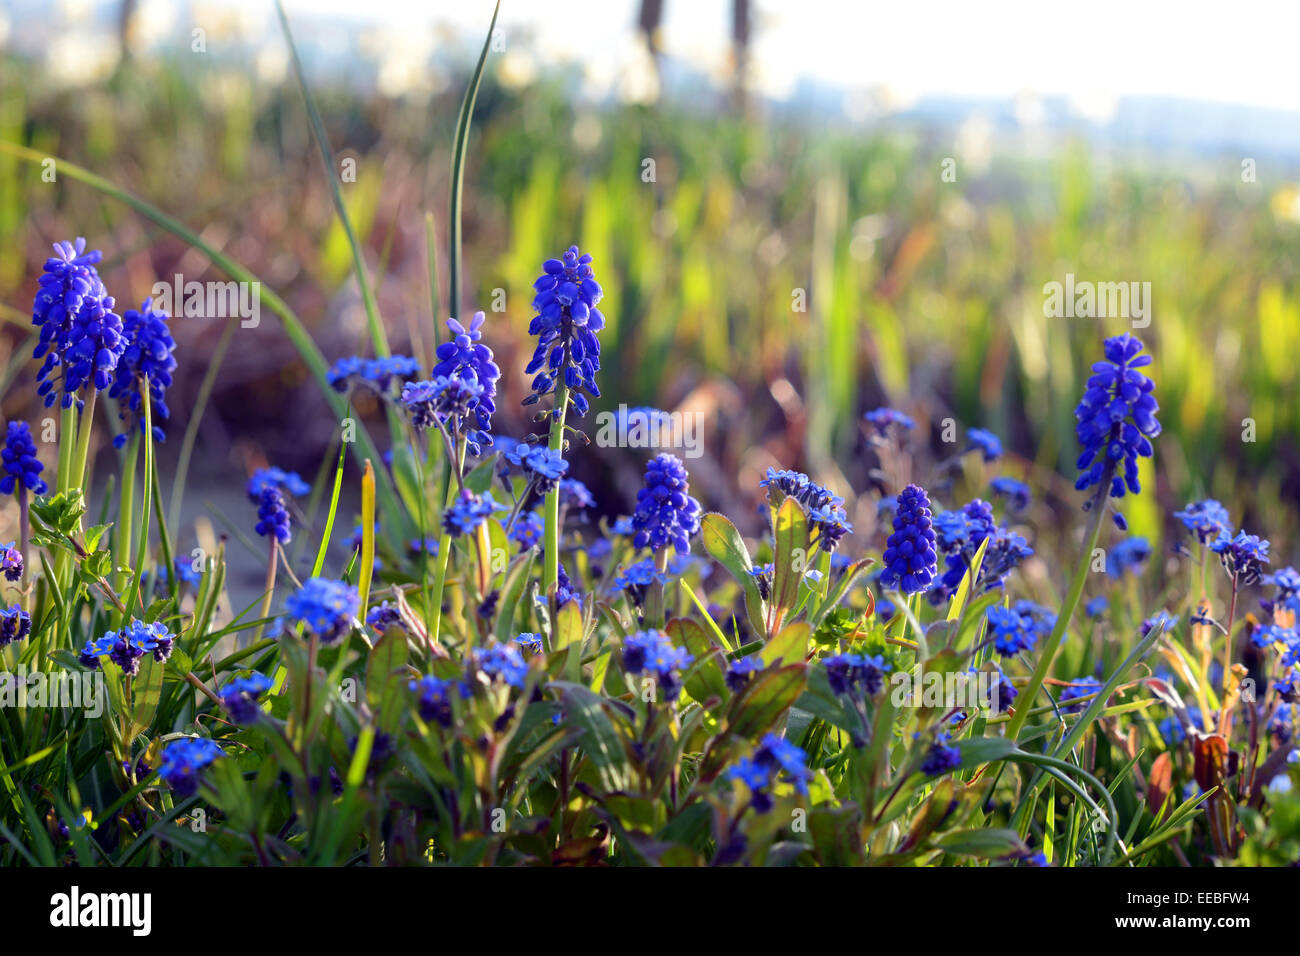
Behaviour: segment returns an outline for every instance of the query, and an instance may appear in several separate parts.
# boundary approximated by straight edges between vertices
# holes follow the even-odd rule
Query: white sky
[[[785,99],[802,79],[858,90],[887,86],[898,105],[925,94],[976,98],[1065,95],[1086,114],[1101,115],[1121,95],[1170,95],[1195,100],[1300,110],[1300,78],[1296,77],[1300,37],[1300,0],[1078,0],[1069,4],[1053,0],[754,0],[757,83],[763,93]],[[431,28],[451,26],[462,55],[476,51],[491,14],[492,0],[284,0],[301,38],[312,35],[312,20],[345,21],[329,40],[343,46],[365,34],[381,36],[379,50],[391,50],[391,60],[418,63],[448,36]],[[626,74],[638,48],[634,34],[637,0],[504,0],[501,23],[507,37],[528,33],[542,63],[581,61],[599,81]],[[706,72],[724,74],[730,43],[730,0],[665,0],[665,53]],[[279,40],[271,0],[138,0],[140,13],[162,36],[190,25],[238,20],[252,39]],[[0,42],[19,39],[34,26],[54,31],[54,39],[67,39],[68,26],[94,12],[99,35],[114,19],[120,0],[0,0]]]
[[[1201,100],[1299,109],[1300,3],[1263,0],[1256,2],[1152,2],[1148,0],[1092,0],[1068,4],[1047,0],[861,2],[857,0],[753,0],[758,17],[755,39],[762,86],[774,95],[789,91],[801,76],[853,88],[886,84],[905,97],[937,93],[996,96],[1065,94],[1079,102],[1104,101],[1123,94],[1172,95]],[[616,57],[631,35],[638,4],[630,0],[504,0],[501,19],[508,32],[524,23],[537,32],[543,49],[561,59]],[[347,18],[377,17],[405,22],[434,21],[482,29],[490,16],[491,0],[285,0],[293,19],[325,14]],[[666,0],[664,43],[668,54],[707,67],[721,63],[729,44],[730,0]],[[262,0],[230,0],[257,7]]]

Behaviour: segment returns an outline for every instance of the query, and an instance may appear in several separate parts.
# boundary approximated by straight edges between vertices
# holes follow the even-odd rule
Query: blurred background
[[[1143,493],[1127,509],[1133,529],[1167,552],[1175,537],[1164,516],[1195,496],[1215,495],[1289,561],[1300,500],[1300,405],[1295,366],[1300,342],[1300,100],[1293,77],[1300,9],[1260,3],[1229,17],[1211,5],[845,4],[819,0],[610,0],[594,3],[505,0],[468,145],[463,302],[446,302],[450,156],[457,109],[492,16],[490,2],[286,0],[285,7],[337,159],[356,163],[342,193],[361,236],[393,348],[427,358],[447,315],[489,309],[485,335],[503,370],[498,432],[523,436],[531,286],[542,260],[578,242],[605,288],[601,410],[622,403],[701,413],[707,455],[690,463],[694,495],[756,531],[757,482],[768,465],[805,469],[850,499],[859,553],[871,539],[879,494],[895,494],[861,428],[863,412],[890,404],[917,418],[915,478],[962,449],[942,443],[943,418],[1001,435],[1008,459],[958,486],[969,495],[997,472],[1031,480],[1040,555],[1076,523],[1074,407],[1103,337],[1129,329],[1127,320],[1047,317],[1043,285],[1056,280],[1151,283],[1150,345],[1165,431]],[[253,271],[302,317],[327,360],[369,350],[364,311],[274,7],[260,0],[5,0],[0,7],[0,138],[79,165],[158,206]],[[270,462],[316,478],[337,431],[316,381],[266,308],[259,329],[237,329],[223,349],[221,320],[178,317],[172,435],[180,435],[207,379],[212,392],[198,435],[183,513],[224,512],[232,525],[251,525],[241,486],[252,468]],[[87,186],[0,152],[0,357],[4,417],[38,421],[29,308],[50,242],[83,234],[106,255],[102,273],[120,308],[135,307],[159,278],[225,279],[201,254]],[[601,515],[629,512],[645,456],[590,447],[573,453],[574,473],[593,488]],[[431,315],[426,213],[435,222],[440,315]],[[161,450],[163,476],[175,466],[177,438]],[[363,407],[378,438],[383,416]],[[105,430],[100,472],[112,463]]]

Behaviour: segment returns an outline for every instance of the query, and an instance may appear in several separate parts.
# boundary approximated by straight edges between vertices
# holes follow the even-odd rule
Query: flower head
[[[170,742],[164,750],[159,768],[160,777],[181,797],[192,797],[197,791],[201,772],[223,754],[219,746],[209,738],[183,738]]]
[[[419,363],[413,358],[403,355],[393,355],[383,358],[369,359],[353,356],[337,359],[327,374],[327,382],[337,391],[345,393],[354,388],[365,388],[385,398],[391,397],[393,383],[402,383],[421,374]]]
[[[61,406],[67,408],[80,401],[76,393],[88,384],[99,391],[111,387],[116,367],[125,347],[121,318],[113,312],[114,300],[108,295],[95,267],[102,257],[98,251],[85,252],[85,240],[79,237],[75,243],[61,242],[54,245],[55,255],[46,261],[33,307],[33,323],[40,330],[34,358],[45,358],[37,376],[46,407],[51,407],[61,391]]]
[[[727,687],[734,692],[738,692],[748,685],[756,674],[762,671],[765,665],[761,657],[751,655],[729,663],[724,679]]]
[[[384,601],[372,607],[367,613],[366,624],[378,633],[382,634],[391,628],[403,626],[401,614],[397,606],[388,601]]]
[[[21,421],[10,421],[7,427],[3,448],[0,452],[0,460],[3,466],[3,473],[0,477],[0,493],[13,494],[20,489],[26,489],[36,494],[44,494],[47,490],[46,482],[39,477],[44,467],[37,456],[29,425]]]
[[[1152,363],[1150,355],[1141,355],[1144,344],[1129,333],[1106,339],[1104,346],[1105,360],[1094,364],[1085,393],[1075,411],[1077,421],[1076,434],[1083,449],[1076,466],[1083,472],[1075,484],[1079,491],[1099,484],[1109,472],[1111,476],[1110,497],[1122,497],[1126,490],[1136,495],[1139,491],[1137,457],[1151,457],[1153,450],[1150,440],[1160,433],[1161,427],[1155,416],[1159,407],[1153,395],[1154,383],[1138,370]]]
[[[503,472],[507,473],[520,472],[532,483],[538,494],[546,494],[564,477],[568,469],[568,462],[564,460],[560,451],[551,449],[544,445],[519,442],[503,450],[502,455]]]
[[[762,739],[751,757],[743,758],[728,770],[728,779],[742,781],[750,790],[754,809],[761,813],[769,811],[774,804],[770,789],[778,781],[791,784],[799,794],[807,795],[812,773],[807,767],[807,754],[800,747],[772,733],[768,733]]]
[[[1002,457],[1003,449],[1000,439],[993,433],[984,429],[976,428],[970,428],[967,432],[968,450],[976,450],[980,451],[986,463],[990,463]]]
[[[1090,676],[1074,680],[1062,690],[1059,696],[1059,701],[1064,711],[1072,713],[1079,713],[1085,710],[1093,701],[1102,688],[1101,682]]]
[[[519,545],[521,552],[538,546],[542,543],[544,534],[544,520],[541,514],[536,511],[520,512],[508,533],[508,540]]]
[[[1127,574],[1137,575],[1151,555],[1151,546],[1144,537],[1132,537],[1126,539],[1111,549],[1106,558],[1107,575],[1120,579]]]
[[[450,535],[457,536],[472,533],[495,513],[506,510],[506,506],[497,503],[488,491],[478,496],[465,487],[456,495],[452,503],[443,513],[443,529]]]
[[[445,727],[450,727],[453,721],[452,701],[454,697],[453,692],[459,687],[463,690],[463,685],[455,681],[444,679],[431,675],[427,675],[416,681],[411,681],[408,686],[417,697],[417,706],[421,719],[437,723]]]
[[[254,530],[262,537],[273,537],[281,543],[288,543],[291,537],[290,522],[290,515],[280,488],[268,483],[262,489],[258,506],[258,521]]]
[[[953,770],[960,766],[961,760],[960,751],[949,743],[949,736],[941,732],[927,750],[920,767],[921,771],[929,776],[938,776]]]
[[[300,498],[307,496],[310,492],[310,487],[297,472],[288,472],[276,467],[267,467],[256,470],[248,481],[246,487],[246,493],[251,501],[258,502],[265,487],[274,486],[286,494]]]
[[[18,581],[22,578],[24,570],[24,561],[22,553],[16,546],[16,542],[11,542],[0,545],[0,571],[7,580],[13,582]]]
[[[1032,499],[1030,488],[1026,483],[1009,476],[998,476],[991,481],[990,488],[995,496],[1005,499],[1012,511],[1022,511],[1029,506]]]
[[[638,548],[648,547],[657,552],[671,545],[680,553],[684,554],[690,551],[690,538],[698,532],[700,527],[700,503],[689,495],[688,474],[682,462],[672,454],[662,453],[654,458],[647,464],[644,487],[637,492],[637,503],[632,518],[635,531],[634,546]]]
[[[471,653],[471,666],[473,670],[487,679],[489,683],[498,679],[513,687],[522,688],[526,679],[528,667],[521,654],[517,645],[513,643],[495,643],[485,647],[475,647]]]
[[[670,700],[675,699],[680,691],[680,678],[678,672],[689,667],[695,658],[683,649],[676,648],[663,632],[651,629],[630,634],[624,641],[622,659],[624,670],[631,675],[647,672],[654,678],[665,697]]]
[[[140,663],[146,654],[151,654],[157,662],[165,662],[171,654],[175,638],[161,622],[147,623],[133,618],[129,624],[117,631],[110,631],[97,640],[87,642],[78,658],[82,665],[94,669],[100,668],[99,658],[106,657],[121,668],[125,675],[132,676],[138,675]]]
[[[360,610],[360,597],[357,589],[345,582],[318,577],[312,577],[286,601],[286,612],[291,620],[302,623],[307,630],[317,636],[322,643],[330,644],[344,636],[351,628]]]
[[[1259,582],[1263,575],[1264,565],[1269,564],[1269,555],[1270,541],[1240,530],[1233,538],[1227,533],[1222,533],[1210,546],[1212,551],[1218,554],[1225,571],[1242,585],[1251,585]]]
[[[142,383],[147,381],[149,398],[154,423],[152,436],[157,442],[164,439],[164,432],[158,423],[169,418],[170,413],[165,400],[165,390],[170,387],[177,364],[173,354],[176,346],[168,325],[169,316],[161,310],[152,308],[152,298],[146,298],[138,310],[127,310],[122,317],[122,331],[125,347],[117,363],[114,380],[108,396],[119,401],[119,417],[125,420],[132,414],[143,433],[144,421]],[[113,440],[116,447],[121,447],[127,438],[124,433]]]
[[[536,314],[530,325],[529,334],[538,337],[536,349],[524,372],[533,376],[532,393],[523,404],[533,404],[554,391],[557,381],[562,376],[575,412],[581,418],[590,407],[585,392],[592,397],[601,396],[595,380],[600,367],[600,346],[596,335],[605,325],[604,317],[595,307],[604,295],[590,265],[592,256],[581,254],[576,245],[569,248],[560,259],[548,259],[543,265],[543,273],[534,284],[536,295],[532,304]]]
[[[27,612],[17,603],[7,608],[0,608],[0,648],[28,637],[31,631],[31,619]]]
[[[864,419],[873,427],[875,434],[872,439],[879,440],[890,437],[891,431],[895,433],[912,430],[915,426],[914,419],[895,409],[887,407],[881,407],[864,414]]]
[[[899,589],[906,594],[922,592],[929,589],[937,572],[936,536],[933,526],[929,498],[925,490],[916,485],[909,485],[900,493],[898,512],[893,522],[894,532],[889,536],[883,557],[884,569],[880,578],[881,587]]]
[[[1036,617],[1032,614],[1023,614],[1015,608],[1007,608],[1000,605],[992,605],[987,612],[989,634],[993,638],[996,651],[1003,656],[1013,656],[1023,651],[1031,650],[1043,634],[1043,619]]]
[[[437,376],[430,380],[406,383],[402,388],[401,401],[408,411],[413,426],[421,431],[434,426],[447,427],[467,437],[469,443],[479,447],[480,442],[470,437],[477,432],[475,410],[483,394],[483,386],[471,375],[453,374],[448,376]]]
[[[884,682],[884,673],[892,668],[880,655],[874,656],[855,653],[844,653],[827,657],[824,662],[829,685],[835,694],[848,695],[859,689],[867,695],[874,695],[882,689]]]
[[[1205,499],[1188,504],[1184,510],[1174,513],[1174,517],[1180,520],[1186,528],[1198,538],[1203,545],[1209,544],[1224,534],[1231,534],[1232,527],[1228,511],[1220,502],[1214,499]]]
[[[222,705],[235,723],[249,724],[257,720],[261,713],[258,701],[259,696],[274,685],[271,679],[259,673],[253,673],[248,676],[235,678],[228,681],[221,689],[219,695]]]
[[[464,429],[471,454],[480,454],[483,447],[492,446],[491,417],[495,410],[495,400],[500,372],[491,349],[482,342],[482,329],[486,315],[480,311],[475,313],[467,328],[454,318],[449,318],[446,323],[453,339],[439,345],[436,351],[437,362],[432,369],[432,376],[451,376],[475,382],[479,387],[479,392],[471,407],[472,426]]]

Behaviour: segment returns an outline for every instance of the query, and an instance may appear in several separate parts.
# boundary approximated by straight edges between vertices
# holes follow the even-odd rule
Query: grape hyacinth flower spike
[[[153,308],[151,299],[146,297],[139,310],[129,310],[124,313],[122,322],[125,347],[117,364],[114,381],[108,394],[119,401],[119,417],[125,421],[129,415],[134,415],[142,433],[145,426],[141,381],[147,381],[151,415],[153,420],[152,437],[159,442],[164,441],[164,433],[157,421],[169,418],[170,413],[165,401],[165,391],[172,383],[172,377],[177,364],[173,354],[176,346],[168,325],[169,316],[164,311]],[[127,432],[114,438],[114,447],[121,447],[127,441]]]
[[[1154,382],[1138,370],[1152,363],[1150,355],[1141,354],[1144,344],[1130,333],[1106,339],[1104,346],[1105,360],[1094,364],[1085,393],[1076,409],[1076,433],[1082,448],[1077,464],[1082,473],[1076,482],[1076,489],[1083,490],[1099,484],[1109,475],[1111,497],[1123,497],[1126,491],[1135,494],[1140,492],[1137,461],[1138,457],[1151,457],[1153,449],[1150,439],[1160,434],[1161,426],[1155,416],[1158,406],[1153,394]]]
[[[532,394],[523,401],[527,405],[537,403],[543,396],[556,392],[558,405],[552,412],[562,420],[565,410],[559,406],[562,401],[572,404],[578,417],[584,416],[590,405],[584,391],[592,397],[600,397],[595,375],[600,368],[600,348],[596,333],[604,329],[605,319],[596,306],[604,295],[591,267],[592,256],[581,254],[576,245],[569,248],[560,259],[548,259],[543,265],[543,274],[533,283],[537,293],[532,304],[536,312],[528,332],[539,340],[525,374],[534,375]]]
[[[482,340],[482,327],[485,321],[485,313],[480,311],[475,313],[467,327],[454,318],[448,318],[446,324],[452,335],[451,341],[440,344],[436,351],[437,362],[431,370],[431,376],[435,379],[440,377],[457,378],[477,384],[477,392],[469,402],[467,413],[468,422],[464,432],[470,452],[479,456],[483,448],[492,446],[491,417],[495,410],[495,400],[500,370],[494,360],[494,353]]]
[[[929,497],[923,488],[910,484],[898,495],[898,510],[893,522],[894,532],[889,536],[883,557],[884,569],[880,577],[880,585],[885,588],[895,588],[906,594],[923,592],[929,589],[937,572],[936,536],[934,531]]]
[[[682,555],[690,552],[690,538],[700,530],[700,503],[688,494],[689,490],[688,474],[682,462],[672,454],[662,453],[647,463],[644,487],[637,493],[637,504],[631,520],[635,530],[634,547],[649,548],[656,552],[663,552],[670,544]]]

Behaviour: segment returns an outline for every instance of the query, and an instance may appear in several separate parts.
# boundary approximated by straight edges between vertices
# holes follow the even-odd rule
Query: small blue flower
[[[402,388],[401,401],[410,416],[413,427],[420,431],[437,426],[468,437],[478,430],[474,427],[478,419],[472,417],[484,393],[482,385],[472,376],[455,375],[437,376],[433,379],[406,383]],[[480,442],[468,442],[477,446]]]
[[[690,540],[700,529],[700,503],[689,495],[688,474],[682,462],[672,454],[662,453],[654,458],[647,464],[644,487],[637,492],[637,504],[632,517],[636,533],[633,544],[638,549],[648,547],[657,552],[671,545],[682,555],[690,551]]]
[[[558,482],[560,506],[569,510],[594,507],[596,503],[593,495],[584,483],[576,479],[565,478]]]
[[[496,513],[507,510],[506,506],[498,503],[493,499],[489,491],[477,496],[466,487],[456,495],[452,504],[443,512],[443,528],[446,533],[455,536],[470,534]]]
[[[600,346],[596,335],[605,325],[604,317],[595,307],[604,295],[590,265],[592,256],[581,254],[576,244],[565,252],[562,259],[548,259],[543,265],[543,274],[533,283],[537,293],[532,303],[536,313],[530,324],[529,334],[537,337],[536,349],[524,373],[535,376],[525,405],[537,403],[542,397],[555,391],[556,382],[562,376],[568,391],[568,397],[578,418],[586,414],[589,404],[584,391],[594,398],[601,397],[595,379],[600,367]]]
[[[761,657],[751,655],[729,663],[724,679],[727,687],[734,692],[738,692],[748,685],[756,674],[762,671],[765,665]]]
[[[1238,585],[1248,586],[1259,582],[1263,575],[1263,566],[1269,563],[1269,541],[1240,530],[1235,537],[1229,537],[1228,533],[1222,533],[1210,546],[1212,551],[1218,554],[1226,573],[1235,578]]]
[[[1102,687],[1101,683],[1093,677],[1083,677],[1073,681],[1060,692],[1059,703],[1064,711],[1068,713],[1080,713],[1090,706]],[[1083,701],[1079,698],[1090,698]]]
[[[535,511],[521,512],[517,517],[508,534],[508,540],[518,545],[522,552],[541,545],[544,537],[544,520],[541,514]]]
[[[31,631],[31,618],[17,603],[7,608],[0,608],[0,648],[27,638]]]
[[[913,419],[900,411],[887,407],[881,407],[864,414],[864,419],[872,426],[876,433],[875,437],[881,439],[889,437],[891,429],[902,431],[910,431],[916,426]]]
[[[1088,600],[1085,605],[1085,614],[1090,618],[1096,618],[1105,614],[1109,609],[1109,598],[1103,595],[1099,595]]]
[[[1176,518],[1205,545],[1214,541],[1222,535],[1231,533],[1232,527],[1228,511],[1220,502],[1214,499],[1206,499],[1188,504],[1184,510],[1173,513]]]
[[[1297,713],[1299,709],[1296,705],[1283,703],[1278,706],[1268,724],[1268,731],[1277,741],[1281,745],[1289,744],[1294,736],[1296,724]]]
[[[624,567],[616,576],[614,584],[614,589],[627,591],[636,598],[642,598],[649,587],[657,582],[666,583],[668,579],[668,575],[658,570],[653,558],[646,558]]]
[[[970,428],[967,432],[967,439],[968,443],[967,451],[974,450],[980,451],[986,463],[990,463],[1002,457],[1003,453],[1003,448],[999,438],[991,432],[980,428]]]
[[[439,724],[445,727],[450,727],[454,717],[452,704],[457,688],[462,698],[466,692],[463,684],[456,681],[441,679],[432,675],[427,675],[416,681],[411,681],[408,686],[411,691],[417,695],[417,706],[421,719]]]
[[[543,650],[543,643],[541,634],[530,632],[525,632],[518,635],[514,640],[520,646],[534,654],[540,654]]]
[[[920,766],[921,772],[931,777],[938,776],[956,769],[961,765],[961,754],[959,749],[951,745],[947,734],[940,733],[928,749]]]
[[[528,668],[516,644],[494,644],[487,647],[475,647],[471,653],[471,666],[474,671],[486,677],[489,683],[498,678],[512,687],[522,688],[525,683]]]
[[[1108,553],[1106,563],[1108,576],[1120,578],[1127,574],[1138,575],[1153,551],[1145,537],[1130,537],[1121,542]]]
[[[1254,646],[1261,649],[1270,649],[1280,644],[1288,648],[1295,645],[1300,638],[1294,627],[1285,627],[1275,624],[1268,624],[1255,629],[1251,635],[1251,641]]]
[[[680,690],[680,680],[678,672],[689,667],[695,658],[684,650],[676,648],[663,632],[651,629],[630,634],[624,641],[622,659],[624,670],[630,674],[651,673],[667,700],[676,699]]]
[[[12,541],[6,544],[0,545],[0,571],[6,579],[12,582],[20,581],[24,572],[24,560],[21,551],[16,547],[16,543]]]
[[[402,617],[399,608],[387,600],[369,609],[366,618],[366,624],[379,634],[383,634],[389,629],[403,627]]]
[[[1288,566],[1266,577],[1265,581],[1278,589],[1274,599],[1277,603],[1285,601],[1300,594],[1300,572],[1293,567]]]
[[[883,687],[885,673],[892,668],[880,655],[872,656],[855,653],[843,653],[827,657],[824,662],[829,686],[834,693],[842,695],[850,695],[859,689],[868,696],[877,694]]]
[[[251,501],[258,502],[261,498],[263,489],[268,486],[274,486],[286,494],[298,498],[303,498],[310,494],[310,487],[297,472],[288,472],[276,467],[260,468],[251,476],[246,485],[246,493]]]
[[[146,654],[151,654],[157,662],[164,662],[170,657],[175,638],[161,622],[147,623],[133,618],[128,625],[117,631],[110,631],[97,640],[87,642],[79,657],[79,663],[89,668],[96,669],[100,667],[99,657],[107,657],[129,676],[138,676],[140,662]]]
[[[774,507],[778,506],[782,497],[794,498],[803,509],[812,533],[812,543],[824,551],[833,552],[845,536],[853,533],[853,527],[849,522],[843,498],[814,482],[806,474],[788,470],[777,470],[769,467],[759,486],[767,490],[769,503]]]
[[[312,577],[286,601],[286,612],[290,620],[301,624],[324,644],[330,644],[340,639],[351,629],[360,610],[360,597],[356,588],[346,582],[317,577]]]
[[[986,613],[990,633],[993,638],[996,651],[1003,656],[1013,656],[1023,651],[1032,650],[1042,633],[1041,625],[1030,616],[1024,616],[1014,609],[993,604]]]
[[[327,374],[327,382],[338,392],[345,393],[353,388],[365,388],[385,398],[391,397],[392,385],[420,376],[420,365],[414,358],[403,355],[392,355],[384,358],[370,359],[353,356],[337,359]]]
[[[219,695],[222,705],[235,723],[242,724],[252,724],[262,715],[258,697],[273,686],[273,680],[259,673],[253,673],[245,677],[230,679],[221,689]]]
[[[1126,490],[1136,495],[1139,491],[1137,457],[1151,457],[1153,450],[1150,439],[1160,434],[1161,427],[1155,416],[1159,407],[1153,395],[1154,383],[1138,370],[1152,363],[1150,355],[1141,355],[1144,344],[1129,333],[1104,340],[1105,361],[1094,363],[1085,393],[1076,409],[1076,435],[1083,449],[1076,466],[1083,472],[1075,484],[1078,491],[1100,484],[1109,466],[1112,470],[1110,497],[1122,497]]]
[[[1010,508],[1014,511],[1022,511],[1028,507],[1032,499],[1030,488],[1026,483],[1009,476],[998,476],[991,481],[990,486],[994,495],[1006,499]]]
[[[159,769],[160,776],[180,798],[188,798],[197,792],[201,772],[223,754],[219,746],[212,740],[205,738],[182,738],[171,742],[164,748]]]
[[[503,472],[520,472],[532,483],[536,492],[543,495],[549,492],[565,475],[568,469],[568,462],[563,459],[561,452],[550,449],[544,445],[519,442],[502,450]]]
[[[881,586],[910,594],[929,590],[937,571],[936,535],[933,527],[929,498],[925,490],[916,485],[909,485],[899,494],[899,511],[893,522],[894,532],[889,536],[883,557],[884,569],[880,578]]]
[[[12,420],[8,424],[3,448],[0,452],[0,459],[3,465],[3,474],[0,478],[0,493],[14,494],[20,489],[25,489],[39,495],[47,492],[47,483],[39,477],[44,465],[39,461],[30,428],[26,422]]]

